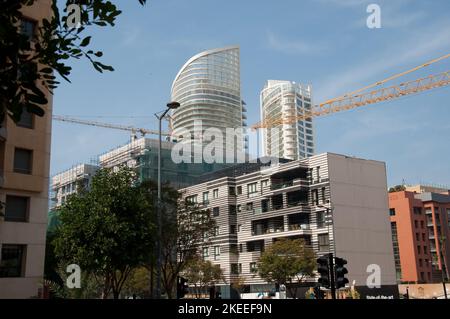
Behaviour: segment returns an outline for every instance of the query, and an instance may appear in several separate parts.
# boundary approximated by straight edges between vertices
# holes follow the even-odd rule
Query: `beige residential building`
[[[7,118],[0,129],[0,200],[4,206],[2,210],[4,216],[0,217],[0,298],[31,298],[37,296],[43,280],[48,202],[49,169],[50,157],[51,133],[52,97],[48,95],[49,104],[45,108],[45,117],[38,117],[25,112],[17,125],[11,119]],[[23,21],[24,30],[29,33],[36,32],[37,25],[51,13],[51,0],[41,0],[31,7],[25,8],[23,12],[27,19]]]

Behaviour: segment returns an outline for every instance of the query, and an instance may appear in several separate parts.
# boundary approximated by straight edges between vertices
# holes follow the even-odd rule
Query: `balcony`
[[[270,218],[258,220],[252,222],[252,230],[251,232],[253,236],[260,235],[275,233],[282,232],[284,231],[284,226],[283,217],[276,217],[274,218]]]
[[[271,190],[275,190],[282,189],[288,187],[293,186],[294,183],[292,179],[291,181],[289,181],[281,183],[276,184],[272,184],[270,187]]]
[[[301,230],[310,230],[310,225],[308,224],[292,224],[288,226],[288,230],[290,231]]]

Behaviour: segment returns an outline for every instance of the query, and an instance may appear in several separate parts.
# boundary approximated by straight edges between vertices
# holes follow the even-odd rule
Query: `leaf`
[[[81,41],[80,46],[83,47],[87,47],[85,46],[89,45],[91,38],[91,36],[88,36],[86,37]]]
[[[28,104],[27,107],[27,111],[41,117],[44,116],[45,112],[42,108],[34,104]]]

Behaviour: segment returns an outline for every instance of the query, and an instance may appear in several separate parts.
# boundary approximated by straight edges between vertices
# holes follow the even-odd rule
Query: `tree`
[[[211,216],[209,210],[201,208],[196,204],[185,201],[181,199],[181,195],[177,193],[178,199],[175,207],[163,199],[164,206],[162,222],[163,231],[161,240],[163,257],[162,260],[162,280],[163,286],[169,298],[173,298],[176,285],[176,281],[179,274],[184,271],[189,262],[197,258],[198,251],[204,247],[208,246],[214,230],[215,221]]]
[[[289,288],[291,295],[295,298],[297,288],[292,285],[295,281],[301,282],[308,276],[312,275],[316,266],[316,260],[314,252],[311,248],[306,246],[304,241],[300,239],[293,240],[287,239],[280,239],[275,242],[267,249],[262,253],[258,267],[259,276],[269,282],[274,282],[278,284],[291,284]]]
[[[389,193],[403,191],[407,190],[405,189],[407,188],[403,185],[397,185],[393,187],[392,186],[389,190]]]
[[[205,291],[205,288],[214,285],[223,280],[223,272],[219,265],[215,265],[210,261],[205,261],[198,256],[189,261],[183,273],[183,277],[187,279],[189,283],[193,284],[196,289],[197,298],[200,298],[201,291]]]
[[[149,261],[149,253],[153,250],[154,236],[154,226],[152,222],[153,205],[147,199],[145,194],[137,184],[137,179],[132,171],[128,168],[122,167],[116,173],[109,169],[100,169],[94,177],[89,190],[81,190],[78,194],[71,196],[59,211],[60,224],[56,230],[54,243],[56,255],[62,262],[79,265],[82,271],[91,274],[103,282],[103,297],[107,297],[111,290],[115,299],[117,299],[124,284],[133,269]]]
[[[105,0],[80,1],[68,0],[62,10],[57,6],[57,0],[52,0],[51,15],[40,24],[31,37],[23,32],[21,25],[23,19],[22,8],[34,5],[38,5],[35,0],[12,0],[0,2],[0,128],[6,115],[10,116],[14,122],[19,121],[24,110],[39,116],[43,116],[45,112],[44,107],[48,102],[45,91],[52,93],[59,83],[52,71],[57,73],[65,80],[70,82],[69,78],[72,68],[69,64],[74,59],[86,58],[98,72],[113,71],[113,67],[104,64],[97,60],[104,53],[87,48],[91,41],[91,36],[85,36],[85,31],[93,26],[114,26],[116,18],[122,13],[112,2]],[[75,23],[71,24],[73,12],[67,12],[70,5],[76,5],[79,10],[79,25]],[[146,0],[139,0],[141,4],[145,4]]]
[[[239,293],[239,297],[242,297],[242,293],[243,293],[246,287],[246,278],[243,276],[237,276],[231,280],[231,286]]]
[[[140,267],[133,270],[124,285],[122,290],[123,294],[129,297],[135,295],[141,297],[139,298],[144,298],[150,296],[150,288],[149,284],[151,278],[150,273],[147,267]]]

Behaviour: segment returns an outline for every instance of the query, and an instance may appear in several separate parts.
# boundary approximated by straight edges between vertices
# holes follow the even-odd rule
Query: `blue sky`
[[[423,1],[419,0],[281,0],[277,1],[255,0],[168,0],[150,1],[142,8],[137,1],[116,1],[123,12],[114,28],[101,28],[92,30],[92,47],[104,51],[103,62],[114,66],[116,72],[99,74],[86,61],[75,61],[70,83],[62,82],[54,97],[54,114],[74,116],[101,121],[157,129],[157,122],[153,114],[163,109],[170,98],[170,86],[180,67],[193,55],[207,49],[237,44],[241,50],[241,81],[242,97],[247,103],[249,124],[259,121],[259,92],[267,79],[289,80],[313,85],[315,103],[352,91],[450,52],[450,0]],[[327,151],[387,162],[389,185],[401,183],[403,179],[409,184],[420,182],[450,184],[450,88],[446,87],[392,101],[315,119],[317,153]],[[51,173],[55,174],[77,163],[88,162],[97,155],[128,141],[128,132],[63,123],[53,121]],[[381,6],[382,29],[367,29],[366,24],[366,8],[371,2]],[[449,59],[403,78],[409,80],[449,70],[450,63]]]

